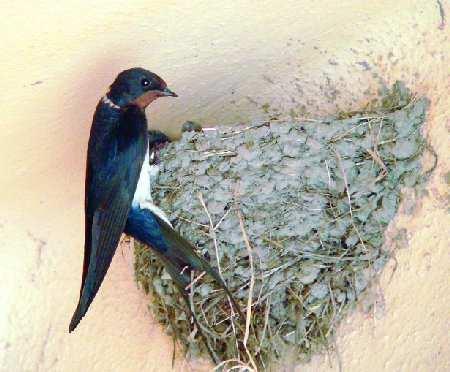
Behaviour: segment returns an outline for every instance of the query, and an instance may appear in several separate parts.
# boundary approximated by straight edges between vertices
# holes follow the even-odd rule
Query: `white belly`
[[[149,150],[147,149],[143,164],[141,169],[139,178],[134,196],[133,195],[132,207],[135,208],[147,209],[153,212],[170,225],[171,225],[168,218],[164,212],[158,207],[154,205],[153,200],[151,194],[151,181],[157,177],[160,168],[156,165],[150,165],[149,160]]]
[[[134,207],[139,207],[141,203],[148,201],[152,202],[150,176],[149,152],[147,148],[147,150],[141,170],[135,193],[133,198],[132,205]]]

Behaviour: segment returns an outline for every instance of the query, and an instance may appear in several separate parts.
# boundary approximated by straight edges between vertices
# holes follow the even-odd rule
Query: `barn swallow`
[[[161,150],[171,141],[163,132],[156,130],[148,130],[149,152],[150,168],[149,172],[150,176],[150,183],[156,180],[159,173],[159,168],[161,160],[160,155]],[[149,195],[151,195],[151,191],[150,189]]]
[[[241,313],[222,279],[203,257],[199,256],[191,243],[176,232],[164,212],[154,205],[151,196],[151,171],[147,120],[145,114],[146,107],[160,97],[178,97],[167,86],[166,82],[156,74],[141,68],[133,68],[121,72],[110,87],[109,91],[98,103],[93,119],[88,146],[85,186],[85,237],[84,260],[79,301],[69,326],[69,332],[73,331],[87,311],[102,283],[123,232],[149,246],[162,260],[166,268],[185,299],[187,298],[187,288],[192,280],[191,271],[207,272],[227,294],[241,316]]]

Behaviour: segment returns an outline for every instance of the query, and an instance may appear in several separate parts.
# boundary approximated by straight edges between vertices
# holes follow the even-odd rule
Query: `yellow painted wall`
[[[418,208],[413,213],[402,215],[397,222],[408,229],[409,247],[397,251],[398,268],[389,282],[389,269],[380,281],[376,316],[356,312],[340,329],[337,344],[344,371],[449,371],[449,265],[448,202],[450,90],[450,24],[442,24],[437,0],[346,0],[148,1],[11,1],[1,0],[0,97],[1,117],[0,178],[0,370],[5,371],[165,371],[171,369],[171,342],[153,321],[146,308],[147,300],[134,284],[129,250],[119,249],[100,292],[76,333],[67,334],[68,323],[77,300],[82,261],[84,164],[89,127],[95,104],[119,70],[138,65],[154,70],[180,95],[180,99],[157,102],[149,111],[151,123],[173,135],[184,120],[193,119],[206,123],[227,123],[264,117],[265,111],[298,114],[320,115],[342,109],[359,108],[375,91],[381,78],[389,82],[402,78],[414,90],[429,97],[432,103],[426,132],[439,157],[438,167]],[[326,356],[319,356],[300,370],[325,371],[330,369]],[[450,18],[450,0],[440,0],[446,17]],[[178,360],[178,370],[186,370],[189,366]],[[333,359],[331,369],[336,370],[339,364]]]

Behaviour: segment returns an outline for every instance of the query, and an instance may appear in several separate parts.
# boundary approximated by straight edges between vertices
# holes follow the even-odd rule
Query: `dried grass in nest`
[[[381,270],[389,256],[383,245],[384,230],[395,215],[403,186],[414,187],[427,176],[422,170],[420,156],[427,146],[421,132],[427,106],[427,99],[416,99],[398,82],[382,99],[364,112],[340,114],[339,118],[302,121],[275,121],[235,127],[221,127],[202,133],[186,132],[179,142],[169,145],[162,153],[162,168],[154,198],[169,215],[178,230],[198,247],[198,252],[207,258],[223,278],[246,316],[244,320],[236,316],[227,298],[206,275],[196,279],[190,289],[191,304],[209,344],[222,361],[217,368],[251,370],[265,368],[290,348],[302,361],[328,344],[336,326],[347,310],[353,306],[369,283]],[[155,316],[179,342],[189,356],[205,355],[206,349],[192,320],[187,318],[185,304],[160,261],[147,248],[137,245],[136,250],[136,277],[141,286],[152,295],[150,306]]]

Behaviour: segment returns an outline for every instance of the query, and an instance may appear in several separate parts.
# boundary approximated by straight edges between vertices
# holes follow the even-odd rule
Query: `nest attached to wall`
[[[285,350],[293,349],[300,359],[305,359],[328,343],[337,324],[348,308],[353,307],[373,278],[383,267],[390,256],[383,247],[384,231],[397,211],[402,186],[413,187],[425,179],[427,173],[421,170],[421,155],[428,147],[421,133],[428,103],[426,99],[413,97],[402,84],[396,83],[377,104],[363,111],[320,120],[272,121],[245,126],[221,127],[200,133],[186,132],[178,142],[171,143],[161,153],[162,169],[152,198],[167,212],[177,230],[197,247],[199,252],[218,270],[246,316],[243,320],[236,315],[223,292],[206,275],[195,279],[190,291],[191,308],[198,318],[207,342],[219,360],[229,367],[246,365],[253,369],[262,367],[282,356]],[[151,296],[150,306],[154,315],[183,346],[189,357],[197,357],[206,354],[206,348],[195,325],[187,314],[184,302],[159,259],[145,247],[136,245],[136,279]]]

